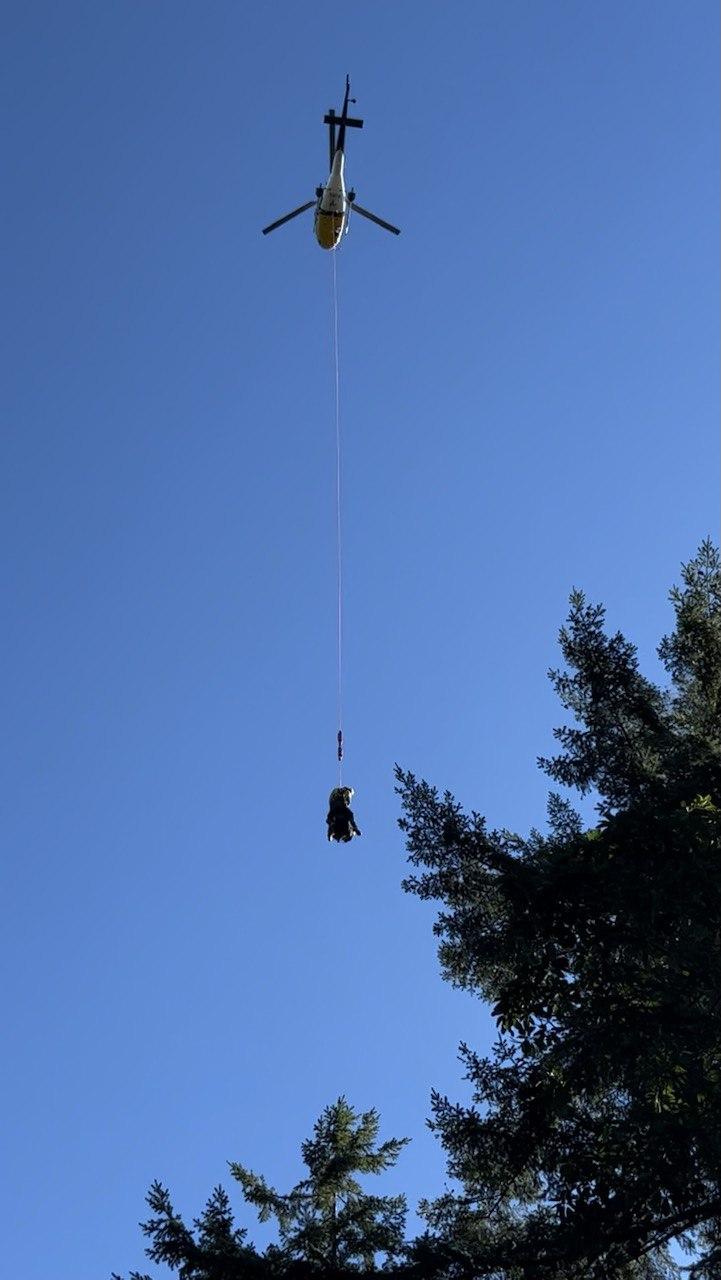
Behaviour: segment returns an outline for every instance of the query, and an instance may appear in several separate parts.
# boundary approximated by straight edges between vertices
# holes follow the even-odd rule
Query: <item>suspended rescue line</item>
[[[334,252],[332,267],[333,307],[332,320],[334,376],[336,459],[337,619],[337,703],[338,727],[337,738],[338,786],[331,791],[327,818],[328,840],[348,842],[361,834],[349,805],[354,793],[352,788],[342,785],[342,770],[344,750],[342,719],[342,531],[341,508],[341,467],[338,300],[335,251],[349,228],[351,207],[362,216],[398,236],[401,230],[357,204],[354,190],[346,190],[344,169],[346,129],[363,127],[363,120],[348,116],[348,105],[356,101],[350,97],[350,83],[347,75],[342,111],[339,117],[332,108],[324,117],[324,124],[328,125],[330,174],[325,185],[316,188],[315,199],[307,202],[264,228],[262,234],[267,234],[315,206],[314,230],[319,246]]]
[[[338,726],[337,737],[338,785],[330,793],[327,820],[327,841],[350,842],[354,835],[361,835],[349,805],[354,793],[353,788],[342,785],[342,776],[344,749],[343,724],[343,597],[341,454],[338,303],[336,261],[335,252],[332,259],[332,319],[336,462],[336,540],[337,562],[337,714]]]

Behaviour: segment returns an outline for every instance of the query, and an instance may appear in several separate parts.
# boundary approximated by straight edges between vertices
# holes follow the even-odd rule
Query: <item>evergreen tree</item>
[[[355,1175],[377,1174],[395,1164],[407,1139],[390,1139],[376,1147],[380,1119],[375,1109],[358,1115],[343,1096],[324,1111],[315,1125],[313,1137],[302,1144],[302,1153],[309,1175],[283,1196],[268,1186],[264,1179],[234,1162],[230,1166],[233,1176],[240,1182],[246,1201],[256,1208],[261,1223],[274,1217],[278,1222],[279,1245],[270,1252],[273,1262],[282,1266],[290,1261],[300,1261],[319,1271],[374,1270],[378,1254],[388,1263],[403,1253],[406,1206],[405,1196],[382,1197],[365,1193]]]
[[[561,753],[539,763],[557,783],[597,797],[598,822],[587,830],[567,799],[551,795],[547,835],[490,831],[479,813],[465,814],[452,796],[397,770],[410,862],[418,869],[404,887],[442,905],[435,927],[444,977],[490,1002],[500,1032],[492,1058],[461,1048],[475,1103],[467,1108],[435,1095],[433,1124],[447,1151],[450,1172],[464,1190],[425,1207],[429,1230],[415,1248],[416,1266],[425,1275],[522,1277],[535,1280],[672,1274],[662,1247],[676,1237],[696,1252],[695,1280],[720,1280],[721,1268],[721,570],[718,552],[706,542],[672,594],[677,626],[658,648],[670,681],[662,690],[640,674],[634,647],[621,635],[606,635],[603,611],[575,591],[560,642],[567,669],[550,673],[555,689],[574,722],[555,731]]]
[[[236,1228],[228,1197],[222,1187],[216,1187],[202,1215],[188,1228],[173,1207],[168,1190],[156,1181],[146,1197],[153,1216],[140,1226],[150,1243],[145,1252],[152,1261],[166,1264],[184,1280],[270,1280],[274,1277],[326,1276],[375,1272],[379,1259],[387,1267],[405,1252],[405,1196],[378,1196],[365,1193],[356,1175],[378,1174],[395,1164],[408,1139],[390,1139],[377,1145],[379,1117],[374,1109],[359,1115],[342,1096],[322,1113],[314,1128],[313,1137],[302,1144],[302,1155],[309,1175],[284,1195],[270,1188],[263,1177],[232,1161],[230,1171],[240,1184],[246,1202],[253,1206],[261,1223],[276,1218],[279,1239],[262,1254],[246,1243],[247,1230]],[[149,1276],[132,1272],[129,1280],[152,1280]]]
[[[140,1225],[144,1236],[152,1242],[145,1249],[148,1258],[177,1272],[180,1280],[259,1280],[268,1273],[261,1259],[252,1246],[245,1243],[247,1231],[235,1227],[227,1193],[219,1186],[215,1188],[201,1216],[193,1221],[193,1228],[188,1228],[172,1204],[169,1192],[160,1182],[154,1181],[145,1199],[153,1216]],[[151,1276],[132,1271],[129,1280],[152,1280]],[[123,1280],[114,1272],[110,1280]]]

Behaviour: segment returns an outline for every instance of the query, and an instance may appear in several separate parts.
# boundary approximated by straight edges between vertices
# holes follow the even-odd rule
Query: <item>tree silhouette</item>
[[[547,835],[488,831],[485,821],[409,773],[396,772],[410,861],[418,871],[405,882],[408,891],[442,904],[435,927],[445,978],[490,1002],[500,1033],[491,1058],[461,1048],[475,1103],[467,1108],[435,1095],[433,1120],[464,1193],[425,1207],[431,1231],[424,1243],[427,1270],[437,1243],[439,1271],[447,1270],[449,1255],[466,1275],[496,1266],[536,1278],[571,1273],[608,1280],[675,1237],[697,1250],[696,1278],[721,1277],[721,607],[721,569],[717,550],[706,542],[672,594],[677,627],[658,647],[670,685],[662,690],[640,674],[634,647],[621,635],[606,635],[603,610],[574,591],[568,622],[559,635],[566,668],[550,676],[572,722],[555,731],[562,751],[540,764],[556,782],[597,797],[598,822],[587,830],[565,797],[550,796]]]
[[[247,1231],[235,1227],[228,1197],[222,1187],[216,1187],[202,1215],[188,1228],[173,1207],[168,1190],[156,1181],[146,1197],[153,1216],[140,1226],[150,1243],[145,1252],[152,1261],[166,1264],[184,1280],[257,1280],[261,1277],[327,1275],[375,1271],[380,1263],[387,1266],[403,1254],[406,1207],[405,1196],[379,1196],[366,1193],[357,1177],[378,1174],[395,1164],[408,1139],[390,1139],[377,1145],[379,1117],[375,1109],[358,1114],[342,1096],[316,1120],[312,1137],[302,1144],[302,1156],[308,1170],[307,1177],[283,1195],[268,1185],[263,1177],[232,1161],[229,1167],[247,1203],[253,1206],[261,1223],[276,1218],[279,1239],[262,1254],[246,1243]],[[149,1276],[132,1271],[129,1280],[152,1280]]]
[[[407,1139],[390,1139],[376,1147],[380,1118],[374,1109],[358,1115],[342,1096],[333,1104],[326,1108],[314,1126],[313,1137],[302,1144],[302,1155],[309,1175],[284,1195],[269,1187],[264,1178],[233,1162],[229,1168],[241,1185],[245,1200],[256,1208],[261,1223],[274,1217],[278,1223],[279,1243],[272,1256],[275,1262],[301,1261],[321,1271],[351,1270],[359,1266],[372,1271],[379,1255],[388,1263],[403,1253],[406,1206],[405,1196],[383,1197],[365,1193],[356,1175],[378,1174],[395,1163]]]

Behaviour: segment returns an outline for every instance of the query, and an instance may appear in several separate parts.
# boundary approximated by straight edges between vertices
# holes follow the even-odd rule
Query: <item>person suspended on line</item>
[[[328,841],[348,842],[352,840],[354,836],[360,836],[361,832],[355,821],[353,813],[350,808],[350,802],[354,793],[353,788],[340,786],[333,789],[330,794],[329,801],[329,811],[327,817]]]

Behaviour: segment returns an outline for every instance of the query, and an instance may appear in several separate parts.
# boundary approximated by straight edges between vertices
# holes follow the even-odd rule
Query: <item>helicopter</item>
[[[344,173],[345,157],[345,136],[347,128],[361,128],[364,120],[348,117],[348,105],[357,101],[350,97],[350,80],[346,75],[345,94],[341,116],[337,116],[333,108],[323,117],[329,131],[330,174],[325,186],[316,187],[315,199],[304,204],[263,228],[262,234],[266,235],[315,206],[314,231],[319,245],[324,249],[333,250],[339,245],[341,238],[349,229],[351,208],[360,215],[398,236],[401,230],[357,204],[355,190],[346,190]]]

